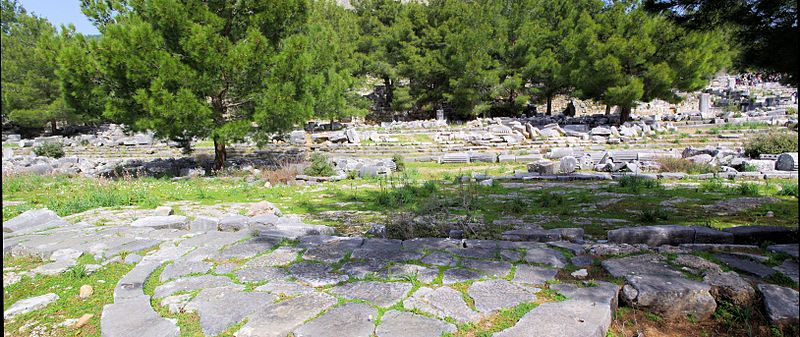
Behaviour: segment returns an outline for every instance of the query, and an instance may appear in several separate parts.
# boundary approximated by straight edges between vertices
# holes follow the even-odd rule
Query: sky
[[[25,8],[27,12],[36,14],[37,16],[47,18],[54,26],[58,27],[62,24],[66,25],[71,23],[75,25],[77,31],[84,34],[100,34],[97,30],[80,10],[80,0],[18,0],[21,5]]]

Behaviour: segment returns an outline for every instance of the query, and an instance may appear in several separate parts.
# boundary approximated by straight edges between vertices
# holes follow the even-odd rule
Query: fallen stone
[[[714,255],[719,260],[731,268],[738,270],[757,276],[761,278],[765,278],[775,273],[775,270],[763,264],[748,258],[744,258],[736,255],[719,253]]]
[[[773,269],[783,274],[791,279],[796,283],[800,283],[800,268],[797,261],[793,261],[788,259],[783,261],[780,265],[773,267]]]
[[[339,336],[362,337],[370,337],[374,333],[375,327],[375,319],[377,319],[377,310],[365,304],[357,303],[349,303],[339,307],[335,308],[329,311],[318,318],[294,330],[294,337],[318,337],[335,335]]]
[[[61,220],[55,212],[45,208],[43,209],[29,210],[7,221],[3,221],[3,232],[14,232],[35,230],[37,228],[42,228],[42,226],[52,221]]]
[[[20,300],[11,305],[8,309],[4,311],[4,319],[9,319],[19,315],[24,314],[41,309],[58,300],[59,296],[54,293],[49,293],[47,294]]]
[[[735,243],[740,244],[755,244],[757,245],[763,242],[771,242],[777,244],[781,244],[798,243],[798,232],[796,226],[795,228],[772,226],[740,226],[738,227],[726,228],[725,231],[733,234]]]
[[[92,317],[93,319],[94,315],[92,314],[85,314],[78,318],[78,319],[73,325],[74,328],[80,328],[87,324]]]
[[[703,281],[711,286],[710,293],[717,299],[723,299],[728,301],[737,305],[748,305],[752,303],[755,297],[755,290],[747,281],[742,278],[735,272],[709,271],[704,276]]]
[[[381,323],[376,330],[377,337],[422,337],[439,336],[446,332],[451,333],[456,332],[456,326],[450,323],[412,313],[400,311],[392,310],[385,313],[382,318]]]
[[[631,227],[622,228],[608,231],[608,241],[615,243],[642,244],[646,244],[650,246],[670,245],[674,245],[690,243],[694,243],[694,238],[695,230],[689,227],[672,225],[665,225],[661,226],[653,226]]]
[[[526,253],[524,260],[530,263],[539,263],[548,265],[557,268],[562,268],[567,265],[567,261],[561,252],[557,251],[553,249],[545,248],[529,248]]]
[[[571,273],[570,275],[577,279],[586,279],[584,278],[588,277],[588,271],[585,269],[580,269],[576,271]]]
[[[781,244],[777,245],[771,245],[767,247],[767,250],[774,253],[783,253],[794,257],[797,261],[798,257],[798,252],[800,248],[800,245],[796,244]]]
[[[522,303],[536,301],[536,296],[529,291],[504,280],[488,280],[473,283],[468,289],[468,293],[474,301],[475,306],[479,312],[486,314],[493,313],[506,308],[510,308]]]
[[[571,258],[571,263],[577,267],[587,267],[592,265],[594,260],[591,255],[577,255]]]
[[[84,284],[79,289],[79,299],[84,300],[88,298],[93,294],[94,290],[92,286]]]
[[[772,324],[783,326],[797,325],[799,321],[798,307],[800,304],[799,292],[793,289],[769,284],[760,284],[756,287],[764,300],[764,305],[769,319]]]

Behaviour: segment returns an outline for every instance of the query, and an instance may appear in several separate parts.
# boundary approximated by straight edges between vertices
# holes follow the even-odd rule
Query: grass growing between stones
[[[539,305],[538,303],[523,303],[511,308],[502,310],[497,313],[488,316],[477,322],[464,324],[458,326],[458,330],[454,333],[444,333],[441,337],[490,337],[495,333],[512,327],[526,314]]]
[[[104,305],[113,303],[113,295],[114,287],[121,278],[131,270],[133,266],[117,262],[113,262],[106,265],[89,275],[82,273],[64,273],[52,276],[25,277],[18,283],[4,287],[3,300],[4,310],[8,309],[12,304],[20,300],[49,293],[56,293],[60,298],[46,307],[29,313],[17,316],[4,322],[4,331],[13,336],[27,336],[32,334],[31,329],[37,326],[41,329],[45,328],[48,336],[100,336],[100,317]],[[80,328],[70,326],[60,327],[54,327],[68,319],[76,319],[85,314],[90,314],[94,315],[87,324]],[[15,266],[27,269],[33,265],[28,258],[3,258],[3,267]],[[81,300],[78,295],[80,287],[86,284],[92,286],[94,290],[93,294],[85,300]],[[82,258],[77,266],[81,266],[89,258]]]

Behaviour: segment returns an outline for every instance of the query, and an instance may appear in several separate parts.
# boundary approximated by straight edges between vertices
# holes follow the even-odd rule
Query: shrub
[[[648,224],[652,224],[657,222],[660,220],[669,220],[669,213],[661,208],[656,208],[654,209],[645,209],[640,216],[639,219],[642,223]]]
[[[400,172],[405,170],[404,158],[401,155],[397,154],[396,154],[392,157],[392,161],[395,163],[396,167],[396,171]]]
[[[742,172],[757,172],[759,171],[759,167],[756,165],[748,163],[744,163],[742,167]]]
[[[743,196],[758,196],[759,194],[759,188],[757,184],[751,183],[743,183],[739,185],[738,185],[736,189],[738,193],[739,194]]]
[[[780,133],[774,132],[758,136],[746,142],[744,146],[746,155],[752,158],[757,158],[762,154],[776,154],[788,152],[798,152],[798,135],[793,132],[786,132]]]
[[[710,164],[696,163],[683,158],[662,157],[657,159],[660,167],[659,172],[683,172],[693,174],[714,173],[718,171],[717,167]]]
[[[276,168],[272,169],[264,170],[262,174],[263,178],[271,184],[269,185],[275,186],[279,184],[288,184],[294,181],[297,174],[301,173],[300,172],[298,165],[287,162],[281,162]]]
[[[638,176],[624,176],[619,179],[619,187],[627,190],[633,193],[637,193],[642,191],[644,189],[656,189],[661,187],[660,182],[656,180]]]
[[[61,143],[52,142],[48,142],[38,146],[33,149],[33,152],[38,156],[43,156],[55,158],[60,158],[64,156],[63,147]]]
[[[797,183],[787,182],[788,183],[783,183],[781,184],[781,188],[777,195],[786,196],[793,196],[797,198],[798,196],[798,185]]]
[[[317,152],[312,154],[310,159],[311,163],[304,171],[305,174],[311,176],[331,176],[335,174],[334,168],[326,156],[322,154]]]

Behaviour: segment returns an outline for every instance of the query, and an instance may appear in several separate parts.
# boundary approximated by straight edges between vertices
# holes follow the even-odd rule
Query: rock
[[[800,283],[800,266],[798,266],[798,262],[788,259],[783,261],[780,265],[773,267],[773,269],[783,274],[791,279],[796,283]]]
[[[798,171],[798,153],[796,152],[794,153],[786,153],[779,155],[776,161],[775,165],[775,169],[781,171]]]
[[[365,304],[357,303],[349,303],[333,309],[299,328],[295,329],[294,334],[295,337],[317,337],[337,335],[337,336],[368,337],[372,336],[375,329],[375,320],[377,317],[377,310]]]
[[[275,205],[270,202],[266,201],[261,201],[251,205],[248,210],[247,216],[252,217],[264,215],[271,215],[273,214],[277,216],[282,216],[281,212]]]
[[[7,320],[19,315],[28,313],[45,307],[59,299],[58,295],[54,293],[49,293],[47,294],[20,300],[11,305],[8,309],[4,311],[4,319]]]
[[[245,263],[242,267],[245,268],[268,267],[283,266],[295,261],[298,257],[298,253],[302,251],[298,248],[290,247],[280,247],[267,254],[256,257]]]
[[[446,286],[435,289],[424,287],[419,289],[410,297],[403,302],[405,308],[410,309],[417,309],[434,315],[441,318],[450,317],[462,323],[477,321],[481,316],[468,307],[461,294],[457,291]]]
[[[584,278],[588,277],[588,271],[585,269],[580,269],[576,271],[571,273],[570,275],[577,279],[586,279]]]
[[[558,270],[541,267],[521,264],[517,266],[517,269],[512,282],[541,285],[545,284],[546,281],[554,279]]]
[[[690,314],[699,320],[707,319],[716,310],[716,303],[710,293],[710,285],[687,279],[680,272],[670,269],[664,258],[658,255],[647,254],[603,261],[602,266],[614,277],[625,277],[626,284],[623,288],[623,299],[631,305],[635,305],[651,311],[669,319],[681,319]]]
[[[224,216],[219,219],[218,230],[225,232],[234,232],[239,231],[243,229],[247,226],[247,222],[251,219],[245,216],[236,214],[229,214]]]
[[[703,281],[711,286],[710,293],[717,299],[723,299],[728,301],[737,305],[748,305],[752,303],[755,297],[755,291],[752,286],[735,272],[710,271],[705,274]]]
[[[431,253],[421,260],[424,264],[439,266],[455,266],[457,263],[457,259],[451,255],[444,252],[436,251]]]
[[[577,267],[587,267],[592,265],[594,260],[593,260],[592,256],[588,255],[577,255],[571,258],[571,263]]]
[[[411,284],[394,282],[355,282],[332,288],[331,293],[350,299],[354,299],[367,301],[378,307],[389,307],[400,301],[412,288]]]
[[[528,172],[534,173],[538,173],[542,175],[551,175],[557,173],[558,167],[556,167],[555,163],[548,161],[544,160],[544,161],[535,162],[535,163],[528,164]]]
[[[538,306],[523,316],[516,325],[493,335],[495,337],[528,337],[532,336],[543,337],[605,337],[617,306],[617,300],[618,286],[602,281],[597,287],[579,288],[573,285],[554,285],[550,287],[566,296],[567,300],[559,302],[548,302]]]
[[[464,259],[461,263],[462,266],[472,269],[477,270],[487,275],[495,277],[505,277],[509,273],[513,266],[509,262],[490,260],[486,260]]]
[[[183,216],[175,215],[170,215],[168,216],[152,216],[138,219],[132,222],[131,225],[133,227],[145,227],[155,229],[188,229],[189,222],[187,217]]]
[[[284,270],[276,267],[246,267],[235,271],[235,274],[238,279],[243,282],[258,282],[278,280],[287,278],[288,276]]]
[[[156,207],[152,214],[155,216],[166,216],[173,215],[173,211],[172,207],[166,206],[159,206],[161,207]]]
[[[84,284],[80,287],[79,292],[79,298],[83,300],[84,300],[88,298],[93,294],[94,290],[92,286]]]
[[[560,159],[559,173],[565,174],[569,174],[574,173],[577,169],[579,164],[577,159],[572,156],[565,156]]]
[[[492,280],[474,282],[468,289],[468,293],[473,300],[478,311],[484,314],[493,313],[503,309],[510,308],[522,303],[536,301],[536,296],[527,290],[502,279]]]
[[[91,318],[95,317],[94,316],[93,314],[85,314],[81,316],[73,325],[74,328],[80,328],[87,324]]]
[[[291,296],[307,294],[316,292],[313,288],[289,281],[275,280],[276,281],[271,281],[254,289],[256,291],[262,291],[271,293],[275,295],[284,296]]]
[[[124,263],[129,264],[135,264],[141,261],[142,260],[142,256],[138,254],[130,254],[126,255],[123,261]]]
[[[253,313],[247,317],[247,323],[234,334],[238,337],[284,337],[288,335],[305,321],[314,317],[320,312],[336,304],[337,300],[332,296],[322,293],[305,294],[292,298],[267,306],[263,310]]]
[[[768,284],[760,284],[756,287],[764,300],[764,305],[768,318],[772,324],[784,326],[798,325],[798,306],[800,303],[798,292],[794,289]]]
[[[41,209],[29,210],[7,221],[3,221],[3,232],[13,232],[35,230],[39,228],[48,223],[60,219],[56,213],[45,208]]]
[[[700,154],[686,158],[688,160],[694,163],[699,164],[708,164],[712,162],[713,158],[711,155],[707,154]]]
[[[544,242],[557,241],[561,239],[561,235],[560,231],[556,230],[534,229],[517,229],[503,232],[501,236],[503,240],[516,241],[525,241]]]
[[[722,269],[718,265],[714,263],[704,259],[698,256],[682,254],[675,258],[674,263],[680,265],[699,271],[705,271],[722,272]]]
[[[642,244],[646,244],[650,246],[658,246],[667,244],[676,245],[686,243],[693,243],[694,239],[695,230],[688,227],[672,225],[666,225],[662,226],[653,226],[629,227],[608,231],[608,241],[615,243]]]
[[[154,293],[155,298],[165,297],[180,291],[189,291],[207,288],[230,286],[236,285],[228,277],[211,275],[201,275],[192,277],[180,278],[161,285],[155,288]]]
[[[723,229],[725,231],[734,234],[734,242],[738,244],[758,244],[764,242],[771,242],[775,244],[787,244],[792,243],[796,244],[798,241],[798,232],[796,226],[795,228],[772,226],[740,226]]]
[[[205,335],[210,336],[218,335],[232,325],[241,321],[249,314],[262,310],[269,304],[274,301],[277,297],[269,294],[256,292],[243,292],[240,287],[221,287],[204,289],[183,308],[189,312],[196,311],[200,317],[200,325]]]
[[[370,229],[366,234],[369,236],[386,239],[386,226],[382,224],[373,224]]]
[[[392,310],[385,313],[382,318],[381,323],[376,330],[377,337],[422,337],[439,336],[446,332],[453,333],[456,331],[456,326],[450,323],[412,313],[400,311]]]

